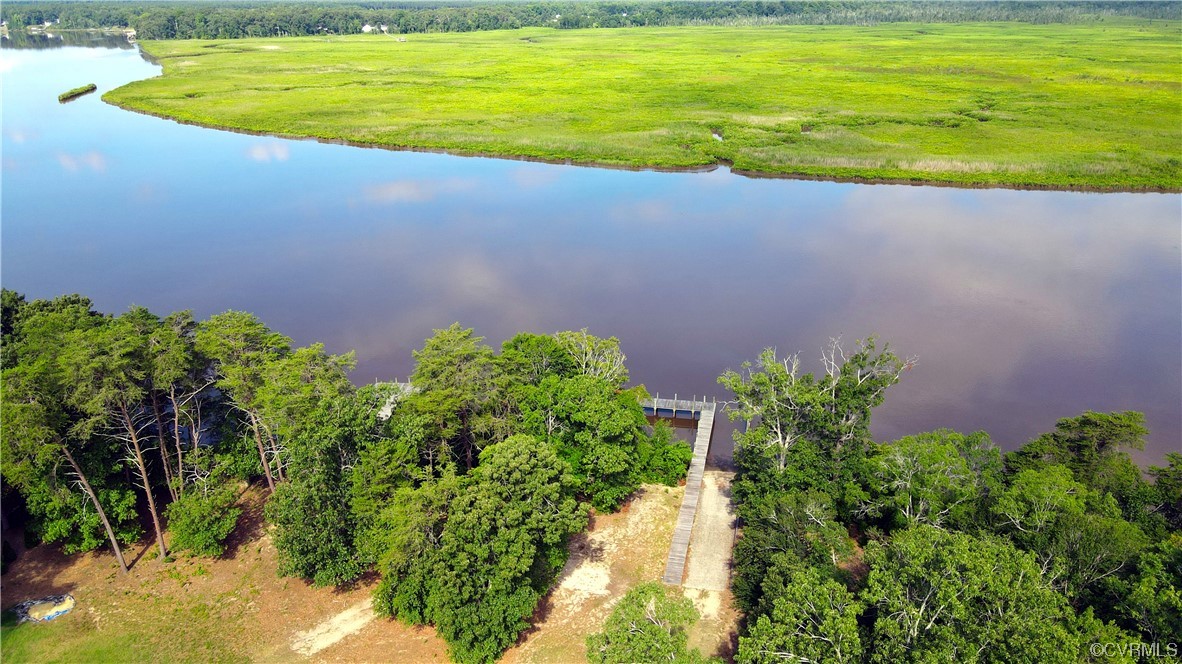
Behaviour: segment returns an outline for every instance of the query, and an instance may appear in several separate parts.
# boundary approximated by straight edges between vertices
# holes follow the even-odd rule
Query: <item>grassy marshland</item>
[[[165,75],[110,91],[103,99],[127,108],[213,126],[377,144],[633,166],[684,167],[729,161],[738,169],[772,174],[1107,189],[1182,189],[1182,77],[1178,57],[1182,23],[1124,20],[1076,25],[1035,25],[1014,23],[854,26],[692,27],[557,31],[548,29],[406,36],[369,35],[252,40],[148,42],[144,48],[162,62]]]
[[[58,96],[59,102],[63,103],[94,91],[98,88],[95,84],[91,83],[77,88],[72,89],[63,93]]]

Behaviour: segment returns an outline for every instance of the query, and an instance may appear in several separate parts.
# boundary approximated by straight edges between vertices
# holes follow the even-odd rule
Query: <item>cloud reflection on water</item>
[[[62,152],[57,153],[57,160],[64,171],[71,173],[76,173],[84,169],[88,169],[97,173],[105,173],[107,169],[107,159],[103,154],[96,151],[92,151],[80,154],[69,154]]]
[[[443,195],[472,191],[476,186],[476,179],[448,178],[436,180],[396,180],[373,185],[365,188],[364,197],[367,202],[384,204],[393,203],[415,203],[430,202]]]
[[[246,156],[251,160],[262,163],[274,162],[284,162],[288,160],[290,156],[290,151],[286,143],[275,141],[267,141],[250,145],[245,152]]]

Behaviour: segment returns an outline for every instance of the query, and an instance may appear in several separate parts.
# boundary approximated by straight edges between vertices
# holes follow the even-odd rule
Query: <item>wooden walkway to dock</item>
[[[653,399],[642,403],[647,414],[665,418],[698,420],[692,458],[688,471],[684,497],[679,513],[663,579],[666,584],[682,585],[689,548],[703,484],[703,474],[712,436],[716,403],[696,400]]]

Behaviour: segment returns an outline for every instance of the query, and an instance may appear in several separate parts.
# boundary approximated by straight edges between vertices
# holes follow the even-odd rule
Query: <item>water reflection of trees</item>
[[[0,41],[0,47],[16,49],[54,49],[72,46],[100,48],[132,49],[136,46],[121,33],[90,31],[74,31],[47,33],[27,33],[20,30],[13,30]]]

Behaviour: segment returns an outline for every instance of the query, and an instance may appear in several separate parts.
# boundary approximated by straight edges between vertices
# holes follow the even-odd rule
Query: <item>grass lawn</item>
[[[1015,23],[849,26],[684,27],[562,31],[543,28],[458,34],[389,35],[144,43],[144,48],[163,63],[164,75],[109,91],[103,98],[119,106],[211,126],[372,144],[629,166],[682,167],[731,162],[736,170],[785,175],[1115,189],[1182,189],[1182,22],[1116,20],[1082,25],[1035,25]]]
[[[75,664],[141,662],[193,663],[310,661],[292,649],[297,636],[368,598],[377,579],[367,577],[349,589],[315,588],[300,580],[277,576],[277,554],[261,516],[265,490],[253,486],[243,498],[244,513],[225,556],[215,559],[185,557],[166,564],[154,558],[155,544],[151,538],[125,550],[129,561],[136,561],[127,575],[120,574],[113,556],[107,550],[88,554],[64,555],[57,546],[41,545],[24,553],[3,576],[3,607],[52,594],[72,593],[78,603],[73,611],[48,623],[15,624],[7,609],[0,630],[0,656],[5,664],[25,662]],[[380,618],[312,658],[323,661],[378,661],[447,662],[446,647],[430,628],[412,627]]]

